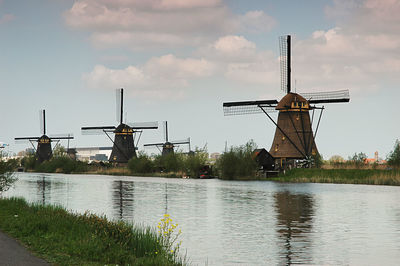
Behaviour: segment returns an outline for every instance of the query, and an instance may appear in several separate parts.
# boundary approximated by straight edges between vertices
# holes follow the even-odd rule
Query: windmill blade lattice
[[[46,124],[45,117],[45,110],[41,109],[43,110],[39,110],[39,117],[40,129],[40,133],[41,135],[45,135],[46,133],[46,129],[45,122]]]
[[[190,142],[190,138],[186,138],[188,139],[180,140],[171,141],[172,144],[176,145],[185,144],[189,144]]]
[[[298,93],[309,101],[309,103],[315,104],[324,103],[347,102],[350,102],[349,90],[340,90],[336,91],[319,92],[305,93]]]
[[[68,133],[66,134],[53,134],[49,135],[49,138],[52,139],[60,139],[58,140],[65,139],[72,139],[74,138],[73,133]]]
[[[116,89],[116,119],[118,123],[122,123],[123,121],[123,90],[122,88],[120,89]]]
[[[117,128],[114,126],[105,126],[101,127],[82,127],[81,130],[82,134],[85,135],[101,135],[105,133],[105,132],[110,133],[111,133]]]
[[[158,122],[156,121],[152,121],[154,122],[139,122],[127,123],[127,125],[131,127],[133,129],[158,129]]]
[[[255,114],[264,113],[263,110],[269,113],[276,112],[275,108],[278,102],[277,100],[262,100],[260,101],[249,101],[233,102],[229,102],[223,103],[223,108],[224,114],[225,116],[238,115]]]

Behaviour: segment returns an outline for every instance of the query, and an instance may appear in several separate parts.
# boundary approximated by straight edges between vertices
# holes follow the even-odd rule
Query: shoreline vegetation
[[[216,176],[220,179],[227,180],[269,180],[283,182],[341,183],[348,184],[400,185],[400,142],[396,140],[394,148],[387,157],[387,163],[383,164],[376,163],[368,164],[364,152],[357,153],[345,160],[339,156],[333,156],[328,160],[323,160],[322,155],[314,156],[315,168],[297,168],[280,172],[276,177],[264,177],[254,157],[254,151],[258,146],[251,140],[240,146],[232,146],[223,153],[213,162],[209,161],[207,152],[203,150],[197,150],[189,155],[177,152],[169,154],[165,156],[155,155],[150,156],[140,152],[125,165],[114,165],[108,162],[90,163],[74,160],[66,155],[62,147],[56,152],[51,160],[38,164],[34,155],[25,156],[19,162],[13,161],[12,165],[20,164],[26,171],[50,173],[114,175],[175,178],[198,178],[203,173],[207,173],[210,177]]]
[[[0,197],[0,229],[12,237],[16,238],[34,254],[55,265],[109,265],[186,265],[185,258],[181,258],[178,252],[180,246],[171,241],[171,237],[167,238],[149,227],[134,226],[121,221],[110,221],[105,218],[88,213],[82,214],[70,213],[61,207],[36,204],[28,204],[25,200],[17,198],[6,199]]]

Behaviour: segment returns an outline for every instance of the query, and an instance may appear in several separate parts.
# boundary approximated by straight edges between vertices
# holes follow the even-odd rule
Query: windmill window
[[[277,152],[279,149],[279,144],[276,144],[275,148],[275,152]]]

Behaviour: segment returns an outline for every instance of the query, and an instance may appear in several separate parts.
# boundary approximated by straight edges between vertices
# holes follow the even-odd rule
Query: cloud
[[[337,20],[336,27],[328,30],[315,31],[310,38],[303,40],[294,40],[293,74],[300,81],[299,85],[306,88],[327,88],[338,89],[351,87],[353,93],[363,93],[381,88],[385,82],[399,80],[398,72],[400,63],[400,34],[400,15],[400,0],[352,0],[350,1],[335,1],[324,10],[329,18]]]
[[[112,89],[121,87],[128,88],[131,93],[137,96],[145,98],[165,98],[171,95],[179,95],[183,97],[184,93],[183,89],[187,87],[190,80],[209,76],[213,74],[214,69],[213,64],[204,59],[185,58],[185,59],[178,58],[173,55],[169,54],[164,56],[152,58],[141,66],[129,66],[124,69],[111,69],[103,65],[99,65],[95,66],[92,72],[83,75],[83,79],[88,87],[98,89]]]
[[[132,0],[118,0],[114,1],[98,0],[80,0],[75,2],[71,8],[64,13],[65,23],[72,28],[90,32],[92,41],[96,47],[104,48],[117,47],[128,47],[132,49],[171,46],[199,46],[221,36],[241,31],[263,31],[270,30],[275,24],[275,20],[262,11],[250,11],[243,15],[235,15],[221,0],[150,0],[146,1]]]
[[[0,17],[0,25],[3,24],[5,24],[15,19],[15,16],[11,14],[4,14],[4,15]]]

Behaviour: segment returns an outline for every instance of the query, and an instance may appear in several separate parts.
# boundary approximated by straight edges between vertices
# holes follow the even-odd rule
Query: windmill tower
[[[348,90],[312,93],[294,93],[291,89],[291,35],[280,37],[280,47],[281,89],[287,93],[280,101],[274,100],[249,101],[239,102],[229,102],[223,103],[224,115],[239,115],[246,114],[263,113],[273,122],[276,127],[274,139],[269,152],[282,167],[284,161],[292,160],[304,160],[310,164],[312,156],[318,153],[317,147],[315,143],[315,139],[324,107],[315,104],[349,102],[350,99]],[[319,117],[314,134],[312,128],[314,120],[314,114],[316,110],[320,110]],[[274,121],[270,115],[273,112],[279,112],[277,122]],[[313,114],[310,120],[310,110]]]
[[[162,156],[168,155],[169,154],[174,153],[174,147],[177,145],[183,145],[181,144],[189,145],[189,153],[190,151],[190,138],[185,139],[187,140],[173,141],[169,141],[168,136],[168,125],[167,121],[165,121],[163,122],[164,126],[164,142],[162,143],[156,143],[148,144],[144,144],[144,147],[149,147],[154,146],[158,148],[158,149],[162,148],[161,152]]]
[[[116,90],[116,95],[117,121],[119,124],[117,127],[113,126],[84,127],[81,128],[83,134],[105,134],[113,142],[113,146],[109,161],[117,163],[127,163],[132,157],[136,157],[136,152],[138,143],[140,139],[142,133],[144,129],[158,129],[158,122],[127,123],[123,123],[123,94],[124,90],[122,88]],[[114,141],[111,137],[110,134],[114,134]]]
[[[40,110],[39,114],[40,122],[40,131],[42,135],[39,137],[18,137],[14,140],[18,142],[23,141],[29,141],[33,147],[35,151],[36,157],[40,163],[44,161],[49,160],[52,156],[53,148],[52,150],[51,143],[56,141],[56,145],[53,147],[56,147],[60,140],[65,139],[69,140],[74,138],[72,134],[65,134],[54,136],[50,136],[50,137],[46,135],[46,123],[45,110]],[[33,142],[37,142],[37,147],[33,144]]]

